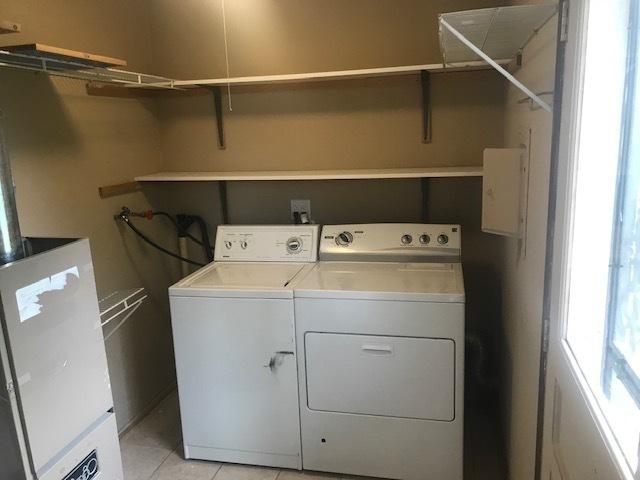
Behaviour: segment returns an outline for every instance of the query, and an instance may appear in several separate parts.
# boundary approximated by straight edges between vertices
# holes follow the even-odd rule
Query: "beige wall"
[[[160,100],[160,117],[166,170],[223,170],[388,167],[480,164],[484,146],[501,144],[503,81],[496,72],[452,73],[432,76],[433,144],[421,143],[422,125],[421,92],[418,76],[267,87],[235,87],[231,92],[233,111],[225,108],[226,151],[219,151],[216,142],[213,102],[209,94]],[[319,2],[312,0],[238,0],[226,3],[230,75],[257,75],[441,62],[437,32],[437,13],[507,3],[495,0],[424,1],[420,0],[334,0]],[[225,76],[224,43],[220,3],[207,0],[170,1],[154,1],[153,20],[156,65],[160,73],[181,78],[203,78]]]
[[[502,79],[493,71],[435,74],[432,81],[432,144],[422,144],[421,88],[417,76],[311,84],[293,87],[243,88],[232,92],[233,112],[225,111],[226,150],[218,150],[212,98],[210,94],[160,99],[160,114],[165,170],[264,170],[396,167],[454,165],[480,165],[483,147],[501,145],[504,85]]]
[[[483,148],[503,146],[505,83],[494,71],[435,74],[432,79],[433,143],[422,144],[421,90],[417,76],[264,87],[232,88],[233,112],[229,112],[225,93],[226,150],[218,150],[211,94],[159,99],[159,116],[164,159],[163,170],[266,170],[481,165]],[[439,62],[436,13],[501,4],[506,2],[385,0],[295,1],[239,0],[227,3],[231,75],[269,74]],[[232,223],[289,223],[289,199],[310,198],[314,220],[320,223],[372,222],[422,222],[423,198],[419,180],[384,180],[378,181],[286,182],[245,182],[228,184],[229,212]],[[427,222],[462,223],[468,330],[478,332],[492,347],[499,327],[499,287],[496,261],[499,238],[480,232],[481,179],[433,179],[428,182]],[[153,29],[158,40],[156,58],[160,73],[185,78],[224,76],[222,25],[218,2],[192,0],[185,2],[157,1]],[[204,215],[213,231],[220,218],[216,183],[192,185],[147,185],[144,190],[154,205],[174,211],[185,209]],[[495,397],[488,400],[495,407]]]
[[[433,143],[422,144],[421,90],[417,76],[264,87],[232,88],[232,113],[225,98],[226,150],[218,150],[211,94],[159,99],[159,116],[164,159],[163,170],[266,170],[481,165],[483,148],[503,145],[504,80],[494,71],[434,74],[432,81]],[[347,0],[320,2],[313,0],[293,1],[240,0],[226,3],[231,75],[243,75],[314,71],[439,62],[436,13],[504,4],[497,1]],[[230,183],[228,189],[230,220],[235,223],[281,223],[290,221],[289,199],[310,198],[314,220],[320,223],[422,221],[423,199],[419,180],[369,181]],[[468,326],[491,343],[498,326],[498,284],[495,260],[499,239],[480,232],[481,179],[429,180],[426,221],[462,223],[464,232],[464,257],[468,302]],[[155,3],[153,31],[157,40],[156,59],[160,73],[185,78],[224,76],[222,24],[218,2],[192,0],[178,4],[167,0]],[[148,185],[144,188],[153,204],[170,210],[187,209],[204,215],[213,231],[220,217],[216,184],[190,185]]]
[[[234,76],[305,72],[430,63],[441,61],[438,45],[437,26],[437,13],[493,6],[509,3],[502,0],[226,0],[226,9],[230,74]],[[225,76],[223,25],[220,0],[156,0],[152,4],[154,17],[153,30],[157,48],[155,54],[159,73],[182,78],[205,78]]]
[[[123,204],[138,209],[150,208],[148,203],[141,193],[103,200],[98,197],[97,187],[127,180],[160,168],[161,150],[155,104],[149,101],[88,97],[83,82],[65,79],[52,79],[44,75],[3,69],[0,73],[0,108],[5,114],[5,131],[16,184],[18,209],[23,234],[31,236],[66,236],[89,237],[91,245],[99,296],[104,296],[115,290],[144,286],[148,289],[152,299],[106,342],[118,424],[122,428],[142,412],[174,382],[172,352],[166,293],[166,287],[174,276],[167,260],[119,228],[112,217]],[[22,23],[23,34],[0,36],[2,44],[36,41],[128,59],[132,68],[151,69],[149,53],[151,46],[149,23],[144,3],[121,0],[98,2],[63,0],[0,0],[0,18]],[[153,233],[169,238],[169,230],[160,226]]]
[[[226,150],[217,148],[213,104],[210,94],[159,99],[159,113],[165,170],[268,170],[397,167],[481,164],[483,148],[503,145],[504,81],[492,71],[432,75],[433,143],[421,142],[422,126],[421,93],[418,76],[265,87],[232,88],[232,113],[225,97]],[[505,4],[499,1],[347,0],[320,2],[314,0],[294,1],[241,0],[226,3],[231,75],[271,74],[439,62],[436,13]],[[311,198],[314,221],[321,223],[393,221],[421,221],[423,199],[419,181],[388,181],[230,183],[228,187],[230,218],[233,223],[290,222],[289,199]],[[222,20],[218,2],[191,0],[179,4],[168,0],[155,2],[153,30],[156,40],[156,59],[159,73],[184,78],[225,76]],[[479,231],[481,181],[477,179],[430,181],[427,220],[464,223],[470,326],[489,333],[496,324],[495,296],[485,293],[488,283],[497,287],[495,269],[489,260],[499,240]],[[180,201],[180,207],[203,213],[213,230],[220,217],[205,210],[219,208],[216,184],[199,185],[197,194],[188,186],[150,185],[144,188],[154,204],[176,210],[167,199],[183,198],[188,189],[190,202]]]
[[[224,111],[228,149],[217,149],[212,97],[204,95],[148,100],[87,97],[80,82],[3,71],[0,80],[0,108],[7,110],[9,146],[14,165],[23,230],[26,234],[85,235],[91,239],[100,294],[144,284],[153,294],[153,300],[140,315],[136,314],[109,347],[110,366],[122,427],[172,380],[169,322],[166,313],[166,287],[172,280],[173,264],[117,227],[110,216],[123,204],[140,209],[149,207],[201,214],[213,230],[220,220],[217,187],[215,183],[146,185],[143,192],[105,200],[97,199],[97,187],[160,170],[225,170],[480,165],[483,148],[504,145],[504,82],[495,72],[453,73],[432,76],[433,144],[421,143],[422,114],[419,83],[415,76],[295,86],[232,89],[233,112]],[[508,3],[500,0],[327,0],[227,0],[231,75],[301,72],[439,62],[436,13]],[[220,3],[209,0],[168,0],[88,2],[72,1],[0,0],[0,17],[22,22],[26,33],[0,41],[40,41],[128,59],[132,68],[185,78],[223,76],[225,72]],[[419,181],[414,180],[370,181],[235,183],[229,185],[230,218],[233,223],[288,222],[290,198],[311,198],[314,218],[321,223],[422,220],[423,199]],[[427,200],[427,221],[462,223],[469,327],[492,339],[497,329],[498,284],[495,260],[499,239],[479,232],[481,181],[476,179],[430,179]],[[148,229],[172,246],[172,233],[154,222]]]
[[[509,86],[505,122],[505,147],[517,147],[521,142],[520,131],[531,129],[531,138],[527,227],[526,237],[521,240],[503,238],[501,248],[502,311],[504,340],[503,352],[504,380],[502,409],[509,471],[511,480],[530,480],[534,476],[541,329],[547,220],[547,210],[552,123],[552,115],[542,110],[531,111],[528,104],[519,105],[517,101],[525,96],[514,87]],[[553,18],[524,50],[524,63],[516,76],[535,92],[552,91],[554,83],[557,20]],[[551,97],[544,96],[545,101],[551,101]]]
[[[208,94],[159,99],[159,113],[165,170],[267,170],[396,167],[481,164],[483,148],[503,145],[504,81],[493,71],[432,75],[433,143],[422,144],[421,90],[417,76],[265,87],[232,88],[232,113],[225,98],[226,150],[218,150],[212,97]],[[226,3],[231,75],[271,74],[439,62],[436,13],[504,4],[498,1],[347,0],[320,2],[314,0],[294,1],[241,0]],[[423,199],[419,181],[386,181],[229,183],[228,189],[230,220],[235,223],[280,223],[290,221],[289,199],[311,198],[314,221],[321,223],[393,221],[421,221]],[[156,59],[160,73],[185,78],[225,76],[220,3],[200,0],[177,3],[168,0],[155,3],[153,31],[157,40]],[[495,295],[486,294],[487,284],[497,286],[494,266],[490,262],[498,240],[479,231],[481,181],[477,179],[430,180],[427,221],[462,222],[466,238],[464,248],[470,326],[489,333],[497,323]],[[192,186],[149,185],[144,188],[153,204],[177,211],[172,199],[179,199],[180,207],[204,214],[213,230],[220,217],[216,184],[200,185],[195,194]]]

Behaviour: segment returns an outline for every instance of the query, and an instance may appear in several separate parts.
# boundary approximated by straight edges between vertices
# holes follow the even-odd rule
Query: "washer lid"
[[[302,263],[248,262],[215,262],[206,266],[169,288],[170,295],[189,296],[234,297],[253,297],[257,296],[271,298],[292,298],[293,294],[290,284],[294,278],[305,269],[310,269],[311,265]]]
[[[321,298],[389,300],[421,301],[463,303],[465,299],[462,269],[460,263],[406,263],[384,262],[319,262],[294,288],[294,297]]]

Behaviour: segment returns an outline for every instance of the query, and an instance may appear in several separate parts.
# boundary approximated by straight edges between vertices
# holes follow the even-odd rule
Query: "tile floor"
[[[356,477],[245,466],[230,464],[184,460],[182,456],[180,424],[177,391],[168,396],[146,417],[122,437],[121,444],[125,480],[214,480],[284,480],[332,480],[345,479],[356,480]],[[474,445],[465,445],[465,480],[504,480],[501,466],[500,455],[496,453],[497,438],[487,419],[479,421],[475,420],[473,427],[467,427],[466,439]],[[485,417],[475,416],[480,419]]]

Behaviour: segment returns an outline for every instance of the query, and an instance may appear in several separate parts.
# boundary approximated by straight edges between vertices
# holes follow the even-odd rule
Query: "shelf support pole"
[[[428,223],[429,217],[429,195],[430,179],[425,177],[420,178],[421,186],[421,196],[422,200],[421,211],[421,221],[424,223]]]
[[[552,107],[545,102],[518,80],[504,68],[500,65],[453,27],[445,20],[440,16],[440,24],[448,30],[459,40],[476,54],[479,56],[500,73],[519,89],[532,99],[537,104],[546,111],[550,113],[552,112]]]
[[[431,136],[432,138],[431,127],[432,123],[431,118],[431,73],[423,69],[420,73],[422,96],[423,124],[423,143],[431,143]]]
[[[221,87],[219,86],[202,85],[202,87],[208,89],[212,93],[214,100],[215,112],[217,128],[217,133],[218,143],[219,149],[224,149],[226,148],[224,132],[224,120],[223,116],[222,95]]]
[[[221,224],[229,224],[228,203],[227,182],[221,179],[218,183],[219,196],[221,211]]]

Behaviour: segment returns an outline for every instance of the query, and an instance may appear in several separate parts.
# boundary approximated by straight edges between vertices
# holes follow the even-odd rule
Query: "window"
[[[624,414],[628,422],[633,416],[633,411],[640,407],[640,87],[640,69],[638,65],[638,2],[634,1],[631,5],[624,106],[622,117],[620,160],[618,166],[616,201],[613,220],[613,238],[611,251],[606,332],[602,378],[603,392],[617,411]],[[627,444],[638,446],[638,438],[630,430]]]
[[[612,0],[611,2],[591,1],[589,7],[585,64],[579,129],[580,133],[575,174],[573,223],[565,349],[584,377],[580,380],[594,395],[631,469],[636,472],[639,463],[640,407],[640,83],[638,19],[640,0]]]

